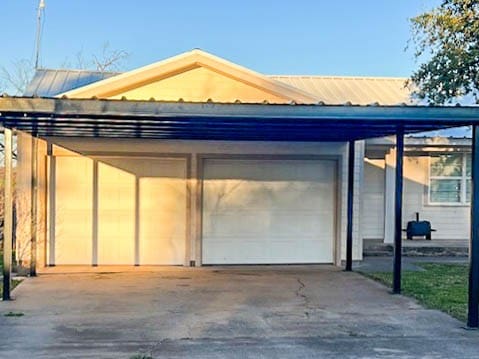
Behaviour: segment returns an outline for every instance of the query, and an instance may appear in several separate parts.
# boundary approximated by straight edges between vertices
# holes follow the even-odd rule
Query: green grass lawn
[[[416,263],[425,270],[423,271],[404,271],[402,275],[402,293],[416,299],[423,305],[428,308],[441,310],[449,314],[462,321],[466,321],[467,310],[468,288],[468,266],[459,264]],[[376,273],[361,273],[390,287],[392,284],[392,273],[378,272]]]

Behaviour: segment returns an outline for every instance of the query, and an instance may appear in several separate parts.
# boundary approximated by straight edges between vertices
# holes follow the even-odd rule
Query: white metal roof
[[[375,103],[383,105],[396,105],[401,103],[410,104],[414,104],[410,97],[411,91],[405,86],[407,78],[365,77],[318,76],[302,76],[277,75],[268,77],[310,93],[325,103],[339,104],[349,102],[354,104],[365,105]]]

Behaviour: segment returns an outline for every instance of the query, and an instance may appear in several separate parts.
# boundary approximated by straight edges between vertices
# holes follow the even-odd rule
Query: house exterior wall
[[[201,220],[201,203],[198,190],[201,184],[198,173],[199,162],[204,158],[218,155],[227,156],[268,156],[272,155],[289,157],[300,156],[316,156],[336,159],[339,165],[338,176],[337,206],[336,225],[337,230],[336,251],[335,263],[345,258],[347,179],[347,144],[337,143],[239,142],[207,141],[173,141],[104,139],[60,138],[48,138],[48,142],[53,144],[53,157],[49,157],[48,163],[54,162],[53,158],[85,155],[93,159],[97,156],[146,156],[152,154],[170,156],[186,156],[190,157],[189,166],[190,178],[188,182],[190,215],[188,228],[190,241],[187,246],[187,254],[185,265],[190,260],[195,260],[197,265],[201,265],[201,240],[199,231]],[[362,244],[359,225],[359,208],[361,202],[359,196],[362,184],[361,173],[362,164],[360,160],[363,156],[364,144],[358,142],[356,150],[356,168],[355,195],[354,204],[356,209],[355,214],[354,239],[353,258],[357,260],[362,258]],[[28,152],[28,142],[22,142],[22,151]],[[27,157],[20,157],[21,166],[26,165],[21,161],[28,161]],[[53,204],[49,203],[49,216],[51,216]],[[25,243],[29,240],[24,236],[21,242]],[[41,236],[45,237],[45,227]],[[27,172],[29,168],[25,167],[23,171]],[[27,188],[27,180],[23,187]],[[51,193],[47,197],[52,198]],[[47,223],[51,223],[50,217]]]
[[[428,203],[429,169],[429,157],[406,157],[404,164],[405,173],[404,186],[403,227],[405,228],[407,222],[415,219],[415,213],[419,211],[421,219],[428,220],[437,231],[433,233],[433,239],[442,240],[457,240],[467,242],[470,235],[470,205],[437,205]]]
[[[429,173],[430,156],[404,156],[403,216],[403,228],[406,228],[408,221],[415,220],[415,215],[418,211],[421,219],[430,221],[433,228],[437,230],[432,236],[433,240],[439,243],[443,241],[467,244],[469,240],[470,230],[470,205],[443,205],[429,204],[428,199]],[[393,233],[394,220],[388,220],[388,198],[394,197],[394,176],[388,176],[388,171],[394,173],[394,167],[388,168],[392,161],[388,156],[394,157],[394,150],[391,154],[386,155],[386,160],[373,160],[365,159],[364,166],[364,179],[363,208],[361,222],[362,234],[363,239],[383,239],[387,242],[391,242],[392,238],[388,238],[388,233]]]

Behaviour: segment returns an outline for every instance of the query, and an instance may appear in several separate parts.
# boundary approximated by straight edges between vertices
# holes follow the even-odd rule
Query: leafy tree
[[[475,101],[479,104],[479,0],[442,0],[441,4],[432,10],[424,13],[411,19],[412,27],[412,39],[416,46],[415,59],[426,59],[413,74],[408,84],[414,84],[414,95],[419,98],[427,100],[430,104],[442,104],[450,102],[460,96],[468,95],[473,97]]]

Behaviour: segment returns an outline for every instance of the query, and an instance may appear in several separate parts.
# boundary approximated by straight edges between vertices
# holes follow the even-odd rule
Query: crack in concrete
[[[303,291],[305,290],[306,286],[301,280],[300,278],[296,278],[297,281],[299,285],[298,289],[295,291],[295,295],[302,298],[304,302],[304,305],[306,309],[304,312],[306,318],[309,319],[310,315],[309,310],[309,299],[305,293]]]

